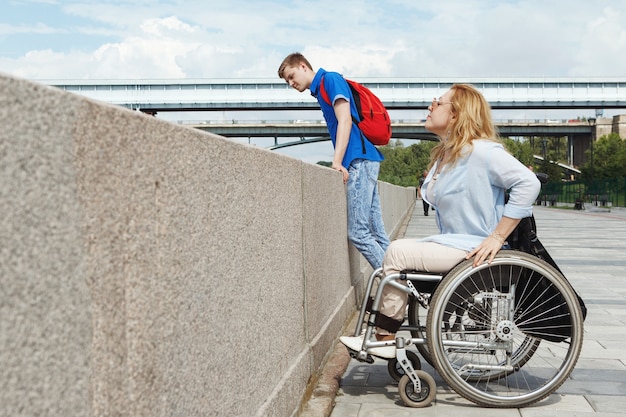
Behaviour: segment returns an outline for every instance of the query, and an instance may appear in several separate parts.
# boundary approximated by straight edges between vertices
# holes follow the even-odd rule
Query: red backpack
[[[354,101],[357,109],[359,120],[352,116],[353,121],[358,127],[367,139],[373,144],[379,146],[387,145],[391,137],[391,120],[387,111],[380,99],[375,95],[366,87],[355,81],[350,80],[346,80],[351,90]],[[320,92],[324,101],[331,106],[330,100],[324,88],[324,79],[322,78],[320,86]]]

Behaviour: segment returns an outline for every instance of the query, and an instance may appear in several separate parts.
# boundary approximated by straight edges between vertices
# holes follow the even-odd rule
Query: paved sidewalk
[[[398,392],[396,383],[388,374],[386,361],[378,359],[372,365],[351,360],[343,374],[330,417],[380,417],[384,416],[403,417],[407,416],[510,417],[613,417],[626,415],[626,209],[602,210],[591,206],[584,211],[542,207],[534,207],[539,238],[572,284],[586,302],[588,314],[585,324],[585,339],[579,361],[569,380],[547,399],[525,409],[492,409],[478,407],[450,390],[433,369],[423,360],[422,368],[434,377],[438,386],[436,399],[430,407],[415,409],[404,406]],[[420,237],[437,232],[434,215],[424,216],[418,200],[404,237]],[[350,334],[354,328],[352,324],[347,330]]]

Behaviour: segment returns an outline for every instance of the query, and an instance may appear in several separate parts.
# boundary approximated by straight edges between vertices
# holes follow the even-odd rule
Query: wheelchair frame
[[[418,408],[427,406],[435,399],[436,385],[432,376],[422,370],[419,356],[407,348],[413,344],[456,393],[479,405],[487,407],[524,407],[544,399],[561,386],[572,372],[582,348],[584,316],[575,291],[559,270],[540,258],[518,250],[501,250],[492,263],[473,267],[471,260],[463,261],[446,274],[434,274],[409,271],[384,276],[381,269],[374,271],[368,280],[354,335],[365,334],[361,351],[349,353],[357,360],[371,363],[375,360],[367,351],[372,347],[396,346],[396,357],[388,361],[388,371],[398,382],[399,393],[405,405]],[[383,288],[389,284],[409,294],[409,318],[400,330],[411,331],[410,339],[398,335],[394,341],[372,341],[381,304]],[[427,312],[426,326],[420,325],[419,306]],[[432,293],[419,292],[421,286],[433,289]],[[374,285],[378,278],[379,284],[372,299]],[[366,302],[371,299],[371,308]]]

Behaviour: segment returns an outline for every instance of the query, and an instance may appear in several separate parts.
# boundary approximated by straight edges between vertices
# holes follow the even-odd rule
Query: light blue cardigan
[[[428,203],[436,208],[436,220],[441,234],[430,236],[419,240],[435,242],[463,250],[470,251],[481,243],[496,227],[503,215],[511,218],[520,219],[532,215],[532,206],[540,192],[540,183],[535,174],[505,150],[500,143],[482,139],[473,141],[473,148],[468,147],[465,155],[460,158],[454,166],[444,166],[436,181],[431,181],[437,169],[437,162],[431,169],[422,187],[422,194]],[[505,190],[510,190],[509,200],[505,206]]]

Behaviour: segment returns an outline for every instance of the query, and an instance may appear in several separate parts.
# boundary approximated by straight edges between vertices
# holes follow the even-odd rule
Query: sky
[[[0,5],[0,72],[32,80],[93,79],[275,78],[278,66],[287,53],[301,51],[315,67],[336,71],[357,80],[361,77],[453,78],[538,77],[626,78],[626,0],[441,0],[437,1],[403,0],[216,0],[164,1],[160,0],[3,0]],[[316,146],[333,148],[328,142]]]

